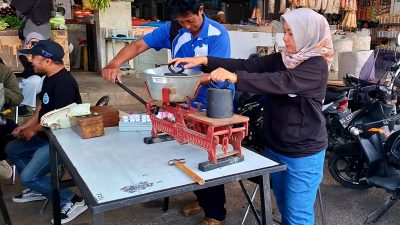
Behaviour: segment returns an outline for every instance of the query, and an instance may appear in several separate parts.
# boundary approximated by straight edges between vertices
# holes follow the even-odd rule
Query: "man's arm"
[[[116,78],[121,79],[120,66],[124,63],[140,54],[149,49],[148,45],[141,39],[138,40],[129,44],[119,51],[115,58],[111,60],[107,66],[103,68],[101,72],[103,77],[103,78],[112,83],[115,83]]]
[[[122,49],[113,60],[111,60],[109,64],[102,70],[102,74],[103,78],[112,83],[115,83],[115,79],[118,78],[120,81],[121,77],[120,68],[121,64],[133,58],[147,50],[153,47],[155,50],[159,50],[163,48],[171,48],[169,38],[169,34],[171,26],[171,23],[166,23],[166,24],[154,30],[151,33],[147,34],[135,42],[133,42],[127,46]]]

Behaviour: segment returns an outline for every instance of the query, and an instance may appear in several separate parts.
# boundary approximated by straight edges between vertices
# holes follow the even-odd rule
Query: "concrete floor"
[[[354,190],[346,188],[335,182],[325,165],[324,178],[321,185],[323,203],[325,210],[326,224],[335,225],[360,225],[364,223],[366,216],[383,205],[386,200],[388,195],[382,190],[374,188],[366,190]],[[201,219],[203,215],[201,214],[191,217],[187,217],[181,216],[180,211],[186,204],[194,200],[195,198],[193,193],[187,193],[182,195],[176,196],[170,198],[170,210],[166,212],[162,212],[162,200],[154,201],[109,212],[105,216],[107,225],[150,225],[161,224],[165,225],[188,224],[197,224]],[[75,73],[74,75],[78,82],[84,101],[95,103],[99,97],[107,94],[111,96],[111,104],[122,110],[126,111],[143,110],[139,103],[134,100],[121,89],[115,85],[109,84],[101,79],[98,75],[87,73]],[[17,184],[11,185],[9,181],[1,181],[4,194],[4,198],[12,220],[14,225],[44,225],[49,224],[52,217],[51,203],[43,215],[38,213],[44,202],[45,201],[26,203],[12,203],[11,197],[19,193],[24,189],[20,184],[17,177]],[[224,224],[231,225],[240,224],[247,205],[238,183],[236,182],[226,185],[227,207],[228,214]],[[400,224],[400,205],[396,204],[392,208],[377,224],[382,225],[393,225]],[[138,92],[139,95],[146,96],[143,87],[143,80],[139,78],[123,76],[123,81],[128,87]],[[68,224],[75,225],[86,225],[91,224],[91,215],[89,211],[86,212]],[[315,207],[316,219],[316,224],[321,224],[321,216],[318,203]],[[256,224],[253,215],[249,215],[249,217],[245,224]],[[278,219],[279,215],[274,202],[274,217]],[[245,181],[246,186],[252,189],[254,184]],[[260,204],[256,199],[256,207]],[[76,188],[72,189],[80,193]]]
[[[354,190],[343,187],[334,181],[326,168],[323,181],[321,185],[322,196],[326,222],[325,224],[336,225],[362,225],[369,214],[383,205],[387,198],[387,194],[382,190],[374,188],[366,190]],[[142,204],[108,212],[105,214],[106,221],[106,225],[156,225],[197,224],[203,216],[202,213],[191,217],[185,217],[180,214],[180,210],[187,204],[195,199],[193,192],[181,195],[170,197],[170,209],[166,212],[162,212],[162,199]],[[20,193],[23,188],[18,181],[16,185],[12,185],[7,181],[3,181],[2,185],[5,201],[14,225],[45,225],[49,224],[52,217],[52,207],[50,203],[44,214],[39,214],[40,209],[45,201],[25,203],[15,203],[11,201],[12,196]],[[236,225],[241,223],[247,204],[239,185],[237,181],[226,185],[227,209],[228,214],[224,224],[231,225]],[[400,204],[396,204],[376,224],[381,225],[393,225],[400,224],[399,217]],[[91,224],[91,213],[87,211],[68,224],[75,225],[87,225]],[[315,224],[322,225],[319,205],[317,201],[315,208]],[[245,224],[257,224],[252,214],[250,214]],[[279,215],[274,202],[273,207],[274,218],[279,220]],[[246,186],[249,190],[253,190],[254,184],[249,182],[245,182]],[[257,195],[256,203],[256,207],[260,206]],[[76,187],[72,189],[79,193]]]

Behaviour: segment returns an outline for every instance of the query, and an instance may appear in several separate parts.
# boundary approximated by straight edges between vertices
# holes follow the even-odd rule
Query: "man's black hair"
[[[189,12],[192,12],[193,14],[197,14],[200,8],[201,4],[200,5],[200,0],[167,0],[166,3],[167,8],[169,13],[170,13],[171,17],[174,17],[178,15],[185,15]]]

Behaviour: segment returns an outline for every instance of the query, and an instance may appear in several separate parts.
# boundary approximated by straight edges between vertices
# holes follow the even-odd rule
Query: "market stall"
[[[19,61],[18,56],[18,50],[22,48],[23,42],[19,39],[18,34],[18,29],[22,22],[16,15],[15,11],[9,5],[5,3],[0,3],[0,56],[3,60],[7,66],[8,66],[14,71],[19,72],[23,70],[22,66]],[[68,34],[67,30],[60,30],[60,28],[65,28],[62,21],[61,16],[59,17],[55,17],[50,21],[52,25],[52,39],[63,47],[65,54],[63,61],[66,67],[69,71],[70,67],[68,41]]]

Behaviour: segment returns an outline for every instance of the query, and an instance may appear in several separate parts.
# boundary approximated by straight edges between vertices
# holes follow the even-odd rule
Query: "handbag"
[[[25,39],[24,34],[23,36],[23,31],[25,27],[26,23],[26,20],[28,19],[24,19],[21,23],[20,27],[18,29],[18,36],[21,41],[24,41]]]
[[[23,30],[24,30],[26,23],[29,18],[29,17],[38,5],[39,4],[41,0],[37,0],[37,1],[28,14],[24,16],[24,18],[21,23],[20,27],[18,29],[18,36],[21,41],[24,41],[25,39]]]

